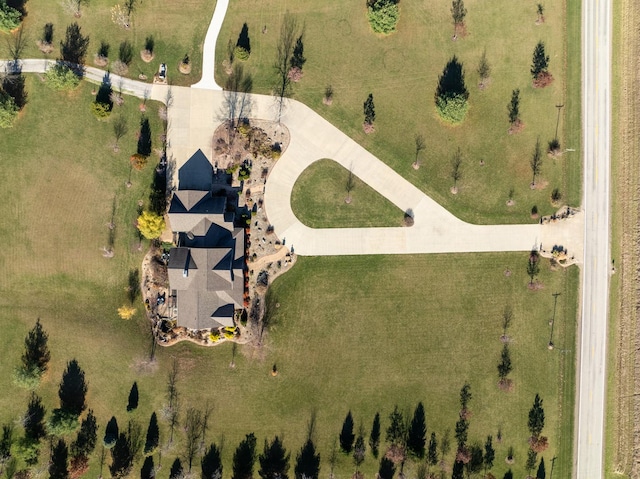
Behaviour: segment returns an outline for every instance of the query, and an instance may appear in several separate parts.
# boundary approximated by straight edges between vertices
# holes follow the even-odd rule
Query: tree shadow
[[[116,235],[115,221],[116,205],[116,196],[114,195],[112,206],[111,216],[110,221],[108,224],[109,229],[108,240],[108,245],[110,250],[112,251],[114,247]]]
[[[6,5],[19,11],[23,19],[27,16],[27,11],[25,7],[27,0],[6,0]]]
[[[96,95],[95,103],[99,103],[104,104],[109,106],[109,112],[113,108],[112,93],[112,86],[109,72],[106,72],[103,77],[101,84]]]
[[[27,104],[28,94],[25,87],[25,76],[20,73],[16,74],[7,74],[2,80],[2,88],[7,94],[13,98],[15,103],[19,110],[20,110]]]
[[[439,78],[438,86],[436,92],[436,98],[444,98],[463,97],[465,100],[468,99],[469,94],[466,88],[464,77],[464,71],[462,63],[460,63],[455,55],[446,64],[442,74]]]
[[[251,52],[250,41],[248,30],[248,26],[246,22],[243,25],[236,44],[237,47],[241,47],[249,53]]]

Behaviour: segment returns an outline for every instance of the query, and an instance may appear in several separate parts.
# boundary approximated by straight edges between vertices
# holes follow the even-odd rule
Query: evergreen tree
[[[24,417],[23,424],[25,432],[25,438],[31,441],[37,441],[46,436],[46,432],[44,420],[46,410],[42,403],[41,398],[34,392],[32,392],[29,401],[27,410]]]
[[[528,427],[531,434],[534,438],[538,438],[540,435],[544,426],[545,416],[543,406],[543,401],[538,394],[536,394],[532,408],[529,412]]]
[[[221,479],[223,468],[220,456],[220,451],[216,444],[212,443],[205,453],[201,461],[201,479]],[[234,456],[234,465],[235,463],[235,454]]]
[[[546,471],[545,466],[544,457],[542,457],[536,473],[536,479],[546,479]]]
[[[89,410],[86,418],[82,421],[81,426],[76,439],[71,445],[71,452],[73,457],[87,457],[94,451],[97,441],[97,428],[98,430],[97,422],[92,410]]]
[[[464,447],[467,441],[468,436],[468,432],[469,422],[465,418],[461,418],[456,422],[455,431],[455,436],[458,446],[458,450]]]
[[[79,65],[83,65],[89,42],[89,37],[82,35],[80,26],[75,22],[67,27],[66,32],[65,40],[61,42],[60,49],[62,61]]]
[[[359,471],[359,467],[364,461],[366,450],[365,442],[364,439],[363,434],[358,434],[357,438],[356,438],[354,447],[353,452],[353,458],[354,464],[356,468],[356,475]]]
[[[463,0],[453,0],[452,5],[451,12],[454,24],[457,25],[461,25],[464,23],[464,19],[467,13],[467,9],[465,8]]]
[[[427,458],[428,464],[431,466],[435,466],[438,462],[438,444],[435,432],[432,432],[428,447]]]
[[[372,93],[370,93],[367,99],[364,103],[364,111],[365,121],[364,119],[365,124],[372,125],[375,119],[375,107]]]
[[[419,402],[415,410],[408,433],[407,440],[407,446],[409,451],[415,456],[419,458],[424,458],[426,441],[426,423],[424,407],[422,402]]]
[[[64,439],[59,439],[52,451],[50,464],[48,470],[50,479],[69,479],[68,462],[68,449]]]
[[[128,399],[127,410],[129,412],[134,410],[137,409],[139,401],[139,395],[137,383],[135,380],[131,388]]]
[[[403,447],[405,445],[406,433],[406,427],[403,415],[399,410],[397,405],[396,405],[393,412],[389,415],[390,424],[386,432],[386,440],[390,445]]]
[[[395,473],[395,466],[393,462],[386,457],[382,457],[380,464],[378,474],[379,479],[392,479]]]
[[[380,434],[381,430],[380,421],[380,416],[377,411],[373,421],[371,432],[369,438],[369,445],[371,449],[373,456],[377,458],[379,450]]]
[[[63,374],[58,393],[60,401],[60,407],[62,411],[78,416],[82,413],[86,407],[85,399],[87,391],[87,385],[85,381],[85,376],[84,371],[80,368],[76,359],[72,359],[67,365],[67,368]]]
[[[290,62],[291,68],[298,68],[301,70],[307,59],[304,56],[304,50],[303,37],[301,34],[297,39],[294,47],[292,56]]]
[[[140,479],[155,479],[155,469],[154,465],[153,456],[147,456],[144,461],[143,465],[140,472]]]
[[[262,479],[288,479],[289,461],[290,456],[287,452],[278,436],[276,436],[271,443],[268,443],[266,439],[265,441],[263,453],[259,456],[259,461],[260,465],[259,474]]]
[[[461,412],[466,413],[468,408],[468,404],[472,397],[472,394],[470,390],[470,385],[467,381],[463,386],[460,391],[460,398]]]
[[[530,71],[534,79],[537,79],[541,76],[539,75],[548,73],[548,69],[549,57],[545,51],[545,46],[543,42],[539,41],[534,50],[533,55],[532,62],[532,66]]]
[[[121,479],[128,475],[132,468],[134,457],[129,436],[123,432],[120,432],[114,446],[111,450],[112,461],[109,467],[110,472],[113,479]]]
[[[303,475],[307,479],[318,479],[320,466],[320,454],[316,452],[315,446],[311,438],[308,438],[306,442],[299,453],[296,458],[296,463],[294,471],[296,479],[303,479]]]
[[[140,130],[138,140],[137,149],[137,153],[146,157],[150,156],[152,149],[152,137],[149,119],[143,116],[140,123]]]
[[[181,479],[183,475],[183,468],[181,462],[179,458],[176,458],[172,464],[170,471],[169,478],[170,479]]]
[[[497,368],[499,377],[501,381],[504,381],[512,369],[512,366],[510,357],[509,348],[507,342],[503,346],[501,354],[501,358]]]
[[[464,466],[463,462],[459,461],[455,461],[453,465],[452,475],[452,479],[464,479]]]
[[[116,418],[112,416],[107,425],[105,429],[105,434],[103,439],[103,443],[106,448],[110,448],[114,446],[119,436],[119,430]]]
[[[536,177],[540,174],[542,165],[542,157],[540,141],[538,136],[536,143],[530,162],[530,166],[532,174],[532,184],[535,185]]]
[[[520,121],[519,113],[520,93],[520,89],[516,89],[512,91],[512,95],[510,103],[507,105],[508,109],[508,113],[510,125],[514,125]]]
[[[470,446],[469,450],[470,456],[470,460],[465,466],[467,470],[467,477],[471,477],[481,471],[484,461],[482,448],[479,444],[475,443]]]
[[[534,450],[530,449],[528,449],[527,454],[527,460],[525,465],[525,469],[527,472],[527,476],[530,476],[531,471],[536,467],[537,459],[537,454]]]
[[[48,346],[48,335],[44,330],[38,317],[36,324],[28,333],[25,339],[25,349],[21,359],[23,370],[27,373],[39,376],[47,370],[48,363],[50,359],[50,352]]]
[[[253,476],[253,469],[256,458],[256,439],[254,434],[250,433],[242,440],[236,449],[233,456],[232,473],[232,479],[251,479]]]
[[[146,435],[146,439],[144,449],[144,454],[151,454],[158,447],[159,443],[159,429],[157,417],[155,410],[151,415]]]
[[[477,68],[477,72],[479,76],[481,81],[481,85],[484,85],[484,82],[490,77],[491,71],[491,67],[486,56],[486,48],[485,48],[480,58],[479,63]]]
[[[354,424],[352,415],[351,411],[349,411],[343,423],[342,429],[339,438],[341,450],[348,454],[351,452],[355,438],[354,429]]]
[[[492,444],[492,437],[493,436],[489,435],[486,440],[484,448],[484,457],[485,471],[489,470],[493,467],[493,463],[495,459],[495,451]]]

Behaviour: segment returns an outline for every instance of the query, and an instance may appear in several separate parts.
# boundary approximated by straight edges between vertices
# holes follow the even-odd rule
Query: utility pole
[[[560,114],[561,108],[565,105],[563,104],[556,104],[555,106],[558,110],[556,128],[555,133],[555,137],[554,137],[557,141],[558,137],[558,130]]]
[[[553,316],[550,322],[551,329],[550,333],[550,337],[548,345],[548,349],[551,350],[555,347],[554,346],[552,339],[553,339],[553,332],[555,320],[557,302],[557,298],[562,294],[558,292],[556,292],[551,295],[554,297],[554,305]]]

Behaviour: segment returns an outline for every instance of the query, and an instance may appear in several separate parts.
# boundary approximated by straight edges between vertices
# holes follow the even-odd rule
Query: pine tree
[[[296,463],[294,471],[296,479],[318,479],[320,466],[320,454],[316,452],[315,446],[311,438],[308,438],[306,442],[299,453],[296,458]]]
[[[368,125],[372,125],[375,120],[375,107],[372,93],[370,93],[367,99],[364,103],[363,108],[364,106],[364,114],[365,118],[364,123]]]
[[[133,463],[134,455],[132,450],[131,443],[129,436],[123,432],[120,432],[114,446],[111,450],[112,461],[109,467],[110,472],[113,479],[121,479],[128,475],[131,470]]]
[[[464,19],[467,13],[467,9],[465,8],[463,0],[453,0],[452,5],[451,12],[454,24],[455,25],[460,25],[464,24]]]
[[[509,121],[511,125],[514,125],[520,121],[519,113],[520,93],[520,89],[516,89],[512,91],[512,95],[510,103],[507,105],[508,111]]]
[[[452,475],[452,479],[464,479],[464,466],[463,462],[459,461],[455,461],[453,465]]]
[[[543,401],[538,394],[536,394],[532,408],[529,412],[528,427],[531,434],[534,438],[538,438],[540,435],[544,427],[545,416],[543,406]]]
[[[131,388],[128,399],[127,410],[129,412],[133,410],[137,409],[139,400],[139,394],[138,389],[137,382],[134,382]]]
[[[256,439],[254,434],[250,433],[242,440],[236,449],[233,456],[232,473],[232,479],[251,479],[253,476],[253,469],[256,458]]]
[[[222,477],[223,466],[221,460],[220,451],[216,444],[212,443],[205,453],[201,461],[201,479],[221,479]]]
[[[379,479],[392,479],[395,473],[395,466],[393,462],[386,457],[382,457],[380,464],[378,474]]]
[[[290,456],[287,452],[278,436],[276,436],[270,444],[265,440],[263,453],[259,457],[260,469],[259,474],[262,479],[288,479],[289,461]]]
[[[470,385],[467,381],[463,386],[460,391],[460,396],[461,414],[466,414],[468,411],[468,403],[472,398],[472,394],[470,390]]]
[[[65,412],[79,416],[86,407],[85,399],[87,391],[87,386],[85,379],[84,371],[80,368],[76,359],[72,359],[67,365],[67,368],[63,374],[58,393],[60,401],[60,408]]]
[[[181,462],[179,458],[176,458],[172,464],[170,471],[169,478],[170,479],[181,479],[184,473],[183,468]]]
[[[35,326],[30,330],[25,339],[25,349],[21,359],[23,369],[26,373],[39,376],[44,373],[47,369],[50,358],[50,352],[48,348],[48,335],[44,330],[38,318]]]
[[[147,456],[144,461],[143,465],[140,472],[140,479],[153,479],[155,476],[155,469],[154,465],[153,456]]]
[[[545,46],[543,42],[539,41],[534,50],[533,55],[532,62],[532,66],[530,71],[533,78],[535,81],[539,78],[541,74],[545,74],[548,73],[548,69],[549,57],[545,51]]]
[[[490,77],[491,69],[490,65],[486,56],[486,48],[485,48],[480,58],[479,63],[477,68],[477,72],[480,78],[480,86],[484,86],[485,81]]]
[[[354,464],[356,468],[356,475],[359,471],[359,467],[364,461],[366,450],[365,442],[364,439],[363,434],[358,434],[357,438],[356,438],[354,447],[353,452],[353,458]]]
[[[435,466],[438,462],[438,444],[435,432],[432,432],[428,447],[427,458],[428,464],[431,466]]]
[[[506,342],[503,346],[501,354],[501,358],[497,368],[500,381],[502,382],[505,381],[509,373],[511,372],[512,368],[508,344]]]
[[[389,415],[390,424],[386,432],[386,441],[390,443],[390,445],[403,447],[405,445],[406,433],[405,421],[403,415],[399,410],[397,405],[396,405],[393,412]]]
[[[484,454],[485,472],[493,467],[493,463],[495,459],[495,451],[492,444],[492,437],[493,436],[489,435],[486,440],[484,448]]]
[[[304,56],[304,50],[303,37],[301,34],[297,39],[294,47],[292,56],[290,62],[291,67],[294,68],[302,69],[307,59]]]
[[[527,471],[527,475],[530,476],[531,471],[536,467],[537,461],[537,454],[534,450],[530,449],[528,449],[527,456],[527,460],[525,466],[525,470]]]
[[[75,22],[67,27],[66,32],[65,40],[61,42],[60,46],[61,58],[64,62],[68,62],[79,65],[83,65],[89,42],[89,37],[82,35],[80,26]]]
[[[110,448],[114,446],[119,436],[119,431],[118,424],[116,418],[112,416],[112,417],[107,424],[103,440],[103,443],[106,448]]]
[[[369,438],[369,445],[371,449],[373,456],[377,458],[379,450],[380,434],[381,430],[380,421],[380,416],[378,412],[377,412],[374,418],[371,431]]]
[[[94,451],[97,441],[97,431],[98,429],[97,422],[92,410],[89,410],[87,416],[82,422],[76,440],[71,445],[71,452],[73,457],[87,457]]]
[[[407,443],[408,450],[415,456],[419,458],[424,458],[426,441],[426,423],[424,407],[422,402],[419,402],[414,412],[413,418],[408,432]]]
[[[546,479],[546,471],[545,466],[544,457],[542,457],[536,473],[536,479]]]
[[[31,441],[37,441],[46,436],[46,432],[44,420],[46,410],[42,403],[41,398],[34,392],[32,392],[24,418],[23,423],[26,438]]]
[[[351,452],[355,438],[354,429],[354,424],[352,415],[351,411],[349,411],[343,423],[342,429],[339,438],[341,450],[347,454]]]
[[[159,443],[159,428],[158,423],[157,416],[155,412],[153,412],[150,419],[147,431],[144,449],[144,454],[151,454],[158,447]]]
[[[68,462],[68,449],[64,439],[59,439],[53,449],[51,456],[51,461],[48,470],[50,479],[69,479]]]

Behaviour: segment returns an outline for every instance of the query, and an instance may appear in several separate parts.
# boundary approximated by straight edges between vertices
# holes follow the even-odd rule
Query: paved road
[[[611,0],[583,0],[583,94],[584,184],[585,238],[582,277],[582,311],[579,373],[577,433],[576,444],[577,450],[575,475],[578,479],[603,477],[604,427],[606,377],[607,329],[610,263],[610,143],[611,121]]]

